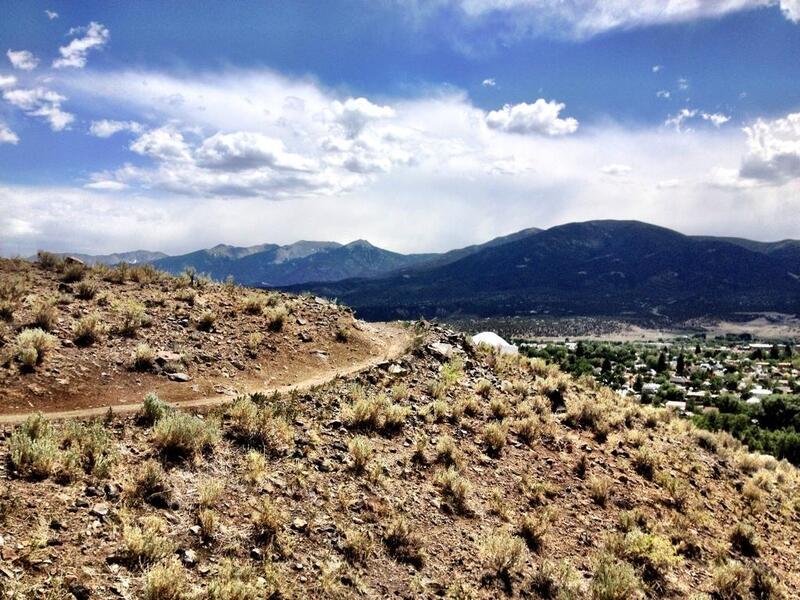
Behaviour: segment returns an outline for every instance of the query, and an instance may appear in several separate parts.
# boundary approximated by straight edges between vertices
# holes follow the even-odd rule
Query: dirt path
[[[252,393],[259,392],[267,394],[306,390],[326,383],[338,377],[351,375],[367,369],[383,361],[395,359],[405,353],[411,337],[409,333],[391,325],[386,325],[386,335],[381,338],[381,347],[374,353],[368,357],[345,366],[321,368],[311,375],[291,383],[275,387],[258,387],[244,390],[243,393]],[[129,414],[137,411],[141,406],[141,402],[120,404],[110,404],[90,408],[60,411],[45,411],[44,414],[51,419],[83,418],[105,415],[110,407],[115,414]],[[231,402],[231,396],[206,396],[169,403],[180,408],[205,408]],[[9,413],[0,415],[0,424],[17,424],[22,422],[32,413]]]

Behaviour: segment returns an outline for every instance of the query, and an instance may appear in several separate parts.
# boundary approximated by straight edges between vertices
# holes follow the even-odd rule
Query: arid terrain
[[[800,476],[789,463],[750,453],[728,435],[701,431],[668,411],[635,404],[585,378],[574,380],[541,361],[475,347],[460,334],[424,323],[404,327],[360,324],[347,309],[308,297],[278,295],[154,273],[146,283],[99,268],[68,284],[70,265],[36,266],[1,260],[4,296],[10,314],[3,337],[3,411],[8,414],[99,407],[98,417],[63,420],[31,415],[20,425],[6,424],[0,450],[4,458],[0,502],[0,589],[6,598],[111,598],[243,600],[253,598],[538,598],[618,600],[641,598],[786,599],[800,596]],[[39,322],[40,298],[55,295],[54,339],[22,334]],[[124,301],[144,304],[149,323],[129,332]],[[88,345],[78,322],[97,313],[104,330]],[[76,299],[80,281],[97,282],[93,299]],[[315,382],[313,386],[273,393],[280,385]],[[102,407],[135,404],[136,412],[104,411]],[[266,299],[254,315],[249,308],[254,293]],[[253,333],[263,336],[252,352],[248,346]],[[181,372],[191,380],[172,381]]]

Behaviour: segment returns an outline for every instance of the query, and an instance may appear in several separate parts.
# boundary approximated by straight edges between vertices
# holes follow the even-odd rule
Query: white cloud
[[[140,123],[133,121],[121,121],[104,119],[99,121],[92,121],[89,132],[92,136],[103,138],[107,138],[121,131],[129,131],[135,133],[141,132],[143,128]]]
[[[686,122],[698,118],[709,122],[718,128],[722,125],[730,121],[731,117],[721,113],[710,113],[696,109],[683,108],[676,114],[667,118],[664,125],[669,127],[673,127],[678,131],[684,131]],[[691,131],[691,129],[686,130]]]
[[[130,147],[133,152],[163,161],[175,161],[188,162],[191,158],[190,146],[185,142],[183,135],[174,126],[168,125],[144,133],[131,143]]]
[[[121,191],[126,189],[129,187],[122,182],[111,180],[97,179],[84,185],[85,188],[100,191]]]
[[[560,112],[565,108],[565,104],[554,101],[546,101],[540,98],[532,104],[522,103],[514,105],[506,104],[502,109],[489,112],[486,118],[487,125],[491,128],[511,133],[526,134],[538,134],[556,136],[574,133],[578,127],[578,121],[571,117],[564,119],[559,117]]]
[[[730,116],[719,113],[710,113],[702,112],[700,115],[703,120],[710,121],[715,127],[719,127],[730,120]]]
[[[271,138],[259,133],[247,132],[238,132],[227,134],[218,133],[204,140],[197,149],[195,155],[197,164],[202,168],[238,171],[264,167],[294,171],[307,171],[313,168],[311,162],[301,156],[287,152],[283,142],[279,139]]]
[[[22,110],[29,116],[40,117],[48,121],[52,130],[60,131],[68,127],[74,120],[74,115],[61,109],[61,103],[67,98],[51,90],[41,87],[30,89],[14,89],[3,92],[3,97],[7,102]]]
[[[656,92],[656,96],[660,98],[666,99],[670,99],[671,95],[670,91],[666,90],[660,90]]]
[[[7,57],[13,68],[28,71],[35,69],[39,63],[39,59],[33,55],[30,51],[25,50],[13,51],[15,50],[8,49],[6,53]]]
[[[684,91],[689,89],[689,83],[688,79],[684,78],[679,78],[677,82],[677,85],[678,89]]]
[[[587,38],[613,29],[630,29],[662,24],[686,22],[701,19],[716,18],[736,12],[767,7],[779,7],[786,18],[794,22],[800,21],[800,0],[565,0],[443,0],[438,6],[458,5],[467,19],[505,18],[517,34],[530,34]]]
[[[606,175],[613,176],[623,176],[627,175],[632,172],[633,168],[628,165],[624,164],[610,164],[602,167],[601,172]]]
[[[0,74],[0,88],[13,87],[17,82],[17,78],[12,75],[4,75]]]
[[[331,107],[336,121],[342,126],[349,137],[355,137],[365,128],[368,123],[379,120],[391,118],[394,114],[394,110],[390,107],[377,105],[364,98],[349,98],[343,103],[336,100]]]
[[[495,87],[496,85],[496,80],[493,78],[487,78],[482,81],[482,86],[485,87]]]
[[[74,28],[69,31],[70,35],[74,35],[83,34],[83,37],[73,39],[67,46],[63,46],[58,49],[61,57],[55,60],[52,65],[55,68],[81,68],[85,67],[87,60],[87,55],[90,50],[102,48],[107,42],[110,36],[109,31],[105,26],[99,23],[92,21],[86,28]]]
[[[747,136],[748,153],[744,158],[738,174],[743,179],[771,184],[779,184],[800,178],[800,113],[793,113],[771,121],[759,119],[744,130]]]
[[[0,120],[0,144],[10,144],[14,145],[19,142],[19,138],[13,131],[9,129],[7,125]]]
[[[45,8],[45,13],[48,19],[51,20],[58,19],[59,15],[57,12],[46,9]]]
[[[652,72],[655,73],[657,73],[662,70],[663,66],[661,65],[654,65],[652,68]]]

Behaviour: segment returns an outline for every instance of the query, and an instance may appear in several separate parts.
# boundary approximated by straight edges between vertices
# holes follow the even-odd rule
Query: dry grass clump
[[[127,337],[133,337],[141,327],[149,326],[150,322],[150,318],[146,313],[146,307],[141,303],[130,300],[124,302],[118,303],[116,309],[122,321],[119,330],[120,334]]]
[[[138,371],[147,371],[153,368],[155,357],[155,352],[148,344],[139,344],[134,351],[133,368]]]
[[[208,509],[214,507],[224,492],[225,485],[222,480],[214,478],[207,478],[200,481],[197,486],[198,498],[198,505],[202,508]]]
[[[45,298],[38,301],[34,307],[33,324],[37,327],[45,331],[52,331],[56,324],[58,317],[58,313],[55,300],[51,298]]]
[[[459,468],[461,467],[463,460],[463,456],[452,437],[448,435],[443,435],[438,440],[436,448],[436,462],[449,467],[453,466]]]
[[[439,488],[444,500],[452,511],[461,514],[467,514],[470,512],[469,499],[472,493],[472,485],[454,466],[449,468],[440,470],[436,475],[434,479],[434,484]]]
[[[492,386],[491,382],[484,378],[477,380],[475,387],[475,392],[480,396],[484,398],[489,398],[492,390]]]
[[[213,540],[217,529],[217,517],[215,512],[212,509],[204,508],[197,512],[197,524],[200,528],[200,537],[206,542]]]
[[[222,562],[216,574],[211,578],[206,593],[207,600],[247,600],[265,598],[281,598],[280,591],[274,580],[270,581],[257,571],[253,565],[226,558]]]
[[[246,455],[245,460],[245,480],[252,485],[258,484],[261,480],[266,472],[267,464],[267,460],[263,453],[251,449]]]
[[[254,358],[258,355],[259,350],[264,338],[263,334],[259,332],[254,332],[249,334],[246,342],[248,354]]]
[[[194,306],[196,302],[197,297],[197,293],[194,289],[190,288],[181,288],[176,291],[174,296],[176,300],[184,302],[190,306]]]
[[[217,444],[219,437],[219,429],[216,424],[186,413],[173,410],[155,422],[152,434],[154,444],[158,450],[167,456],[174,457],[185,457],[196,456]]]
[[[211,310],[204,310],[198,318],[196,323],[198,330],[207,332],[213,330],[216,322],[217,316],[215,312]]]
[[[555,562],[546,559],[536,569],[527,581],[523,590],[523,597],[541,598],[545,600],[578,600],[584,597],[579,574],[571,564],[565,560]]]
[[[91,314],[83,317],[76,321],[73,326],[73,340],[77,346],[90,346],[99,340],[102,336],[104,332],[104,328],[101,323],[99,316],[95,314]]]
[[[747,557],[753,557],[758,556],[760,549],[761,543],[753,526],[746,523],[739,522],[731,531],[729,535],[729,540],[733,551]]]
[[[42,414],[38,413],[28,417],[24,423],[13,432],[9,442],[9,463],[21,476],[36,479],[42,479],[51,475],[55,468],[58,456],[58,446],[50,423]]]
[[[363,473],[373,453],[373,448],[369,439],[364,436],[357,436],[350,440],[348,447],[352,463],[352,469],[357,473]]]
[[[260,406],[249,397],[239,397],[232,403],[226,413],[231,420],[230,433],[241,443],[257,447],[274,455],[284,454],[294,448],[294,430],[290,422],[282,416],[278,415],[274,406],[265,404]]]
[[[499,530],[489,535],[482,543],[480,547],[480,554],[485,567],[493,576],[508,582],[514,570],[522,559],[525,548],[523,541],[518,537],[511,535],[507,530]]]
[[[644,581],[658,589],[662,586],[671,568],[682,561],[677,554],[670,540],[660,535],[644,532],[637,529],[633,529],[623,536],[612,538],[609,547],[611,551],[621,558],[626,560],[638,569]]]
[[[150,496],[157,493],[164,493],[168,490],[166,473],[160,463],[153,459],[148,459],[140,466],[135,474],[129,489],[129,495],[135,499],[146,499]]]
[[[491,399],[489,406],[491,416],[495,419],[502,420],[510,415],[512,411],[511,407],[505,399],[501,397]]]
[[[518,437],[525,443],[529,445],[541,437],[545,430],[545,425],[541,418],[537,415],[530,415],[517,419],[514,423],[514,428]]]
[[[64,283],[72,283],[80,281],[85,277],[87,270],[86,266],[84,264],[77,262],[66,262],[62,269],[62,274],[61,278]]]
[[[607,505],[611,483],[610,479],[603,477],[593,477],[588,481],[590,498],[598,505],[604,507]]]
[[[242,309],[246,314],[255,315],[262,315],[267,304],[267,298],[261,294],[253,293],[255,294],[250,294],[244,298],[241,305]]]
[[[633,456],[633,466],[637,473],[649,480],[653,480],[659,464],[658,457],[654,450],[648,447],[641,447]]]
[[[508,427],[503,423],[499,423],[493,422],[486,425],[483,432],[483,441],[487,448],[487,452],[491,455],[496,456],[500,454],[505,446],[507,441],[507,435]]]
[[[391,402],[382,394],[375,396],[368,396],[360,386],[353,386],[350,391],[352,402],[343,409],[343,417],[346,423],[355,429],[366,431],[396,432],[402,428],[411,412],[410,408]]]
[[[56,338],[52,335],[40,328],[24,329],[16,336],[14,348],[14,353],[18,361],[22,364],[24,368],[31,370],[41,363],[48,352],[54,348],[56,343]]]
[[[143,600],[183,600],[188,597],[188,587],[186,573],[178,558],[174,557],[168,560],[161,561],[150,568],[145,574],[144,588],[142,592]]]
[[[336,327],[334,334],[334,341],[341,343],[347,343],[350,338],[350,331],[344,326],[340,325]]]
[[[278,332],[282,330],[288,316],[288,310],[283,306],[278,306],[271,309],[267,312],[267,326],[270,331],[274,332]]]
[[[544,545],[545,537],[549,530],[554,519],[554,514],[552,510],[548,509],[538,509],[525,514],[519,522],[518,530],[519,534],[525,541],[529,548],[533,551],[538,552]]]
[[[414,530],[407,519],[404,516],[400,515],[392,519],[384,533],[384,542],[392,555],[398,560],[404,562],[420,567],[424,561],[423,542],[422,537]]]
[[[664,473],[658,473],[655,478],[658,484],[663,488],[667,495],[666,499],[668,504],[680,511],[684,511],[689,504],[691,497],[691,488],[684,480]]]
[[[41,268],[48,270],[60,270],[63,263],[63,259],[55,253],[40,250],[37,253],[37,261]]]
[[[78,283],[75,289],[75,293],[78,298],[82,300],[91,300],[96,296],[98,289],[97,283],[95,281],[87,280],[83,280]]]
[[[350,529],[344,530],[342,545],[342,551],[350,562],[357,563],[361,563],[365,562],[371,553],[372,543],[371,539],[369,535],[356,529]]]
[[[558,495],[558,488],[553,484],[547,481],[540,481],[529,475],[524,475],[521,479],[518,485],[518,490],[531,506],[543,506]]]
[[[14,313],[18,307],[20,301],[27,291],[26,282],[20,277],[11,276],[0,279],[0,320],[9,322],[13,320]]]
[[[712,432],[705,430],[697,430],[695,433],[695,438],[697,443],[700,447],[712,452],[716,453],[719,447],[717,436]]]
[[[283,513],[268,496],[262,496],[259,503],[251,516],[254,537],[259,541],[266,544],[272,544],[276,542],[279,534],[282,530],[287,519]]]
[[[130,522],[123,522],[122,535],[122,540],[126,555],[131,562],[141,564],[152,564],[170,555],[174,550],[174,544],[167,535],[168,528],[164,520],[157,516],[149,515],[141,518],[138,525]]]
[[[739,562],[730,560],[721,564],[714,569],[713,576],[713,597],[718,600],[744,600],[750,598],[750,588],[751,572],[749,568]]]

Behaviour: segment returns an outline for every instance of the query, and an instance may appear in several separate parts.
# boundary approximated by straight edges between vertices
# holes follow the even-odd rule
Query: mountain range
[[[477,245],[438,254],[400,254],[381,249],[361,239],[344,245],[333,242],[302,241],[289,245],[264,244],[250,247],[218,246],[178,256],[164,256],[148,261],[163,270],[175,273],[191,268],[220,280],[230,276],[242,284],[310,292],[336,298],[356,309],[361,317],[372,320],[461,315],[488,316],[543,315],[666,316],[676,318],[767,311],[794,313],[800,311],[800,241],[759,242],[745,239],[685,235],[672,230],[640,222],[607,220],[565,224],[544,230],[530,228]]]

